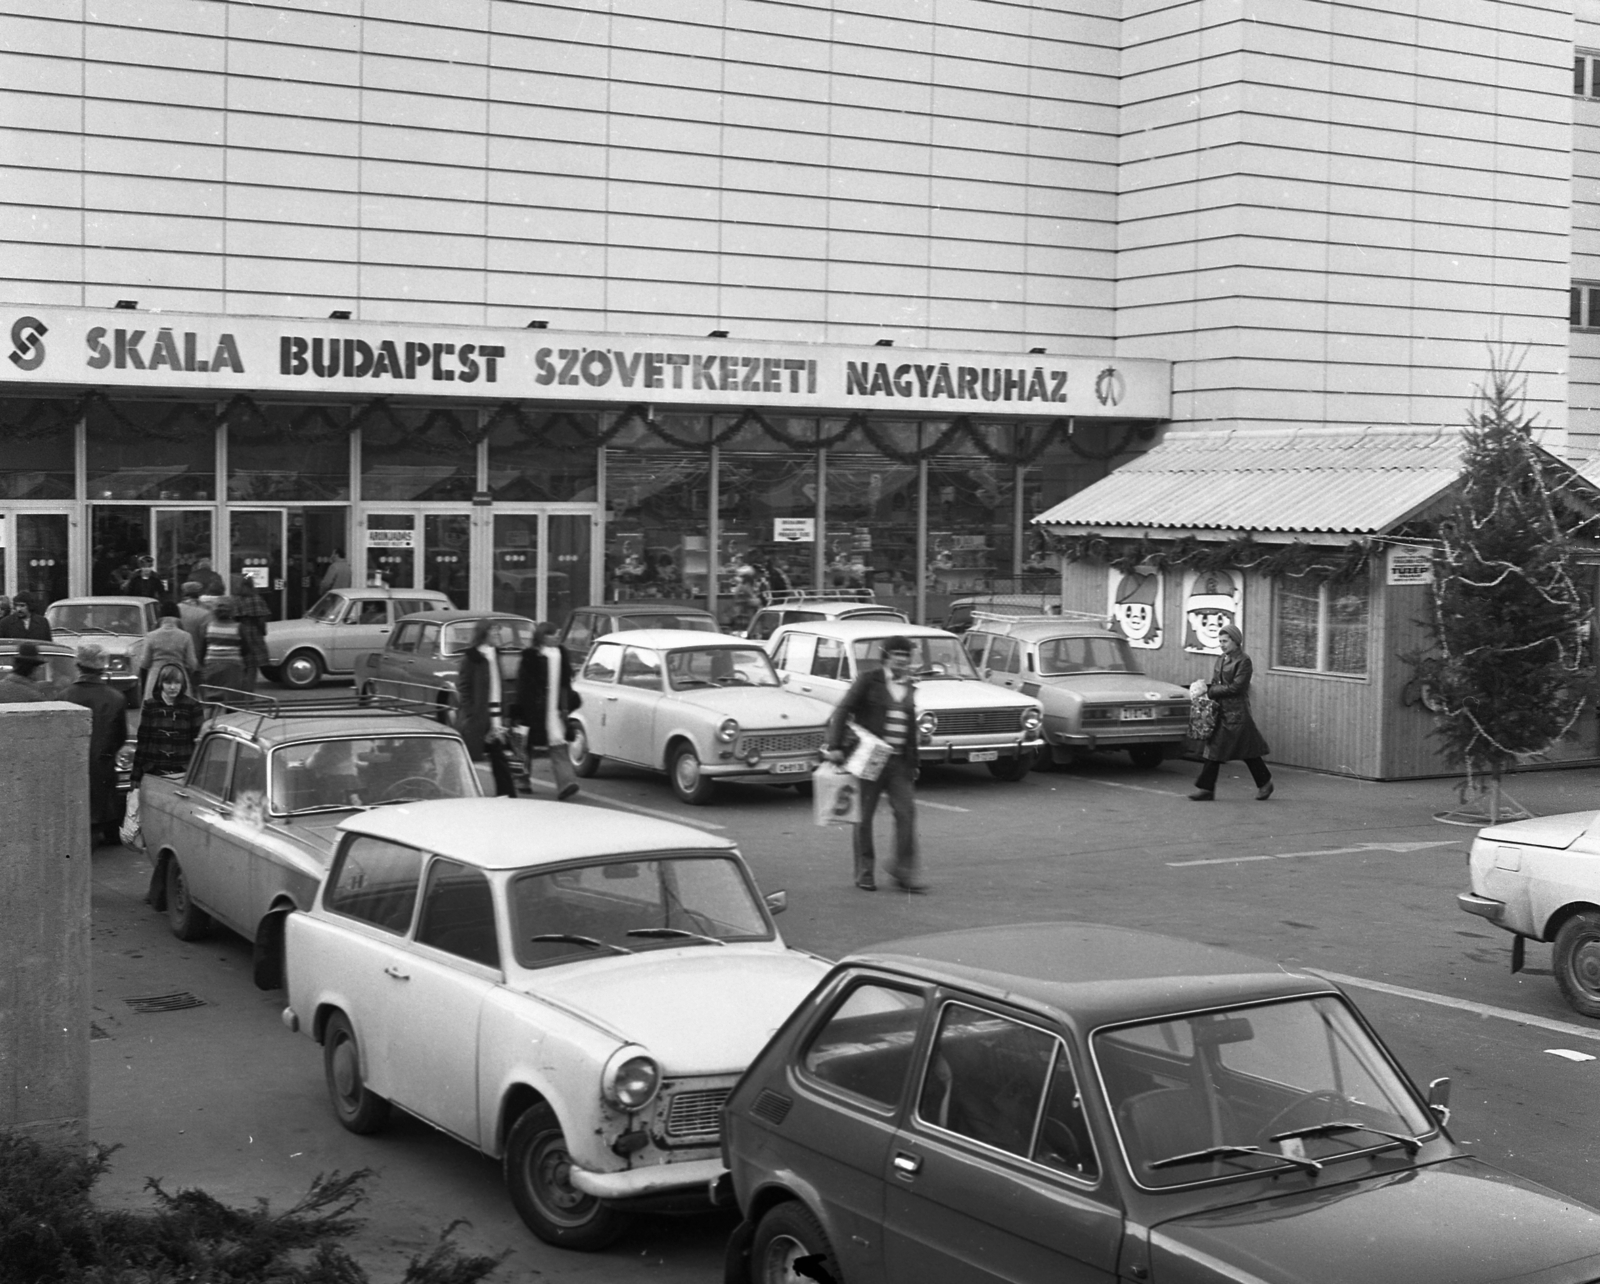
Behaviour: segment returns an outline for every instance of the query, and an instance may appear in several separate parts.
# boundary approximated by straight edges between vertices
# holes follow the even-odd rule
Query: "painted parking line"
[[[1081,783],[1148,793],[1156,794],[1171,798],[1187,798],[1187,793],[1151,787],[1089,778],[1080,778]]]
[[[1363,843],[1345,847],[1273,854],[1222,857],[1166,862],[1169,867],[1184,867],[1231,864],[1379,851],[1404,853],[1445,846],[1456,846],[1456,840],[1438,840],[1421,842]]]
[[[578,801],[592,805],[612,807],[709,830],[716,831],[726,830],[727,826],[677,813],[671,813],[608,797],[585,790],[579,796]],[[529,780],[530,786],[544,793],[554,793],[554,786],[541,780]]]
[[[1308,972],[1339,984],[1463,1011],[1485,1018],[1493,1018],[1557,1033],[1568,1037],[1600,1041],[1600,1027],[1587,1027],[1490,1005],[1314,968],[1306,968]]]
[[[934,809],[959,813],[968,813],[971,809],[954,805],[936,802],[919,797],[915,799],[917,805]]]

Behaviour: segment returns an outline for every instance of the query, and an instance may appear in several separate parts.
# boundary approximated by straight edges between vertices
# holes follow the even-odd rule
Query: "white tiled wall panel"
[[[1572,145],[1573,167],[1571,198],[1572,221],[1570,279],[1600,283],[1600,101],[1574,97],[1572,101]],[[1600,332],[1571,331],[1570,335],[1569,410],[1569,447],[1574,458],[1587,459],[1600,456]],[[1600,0],[1576,0],[1575,47],[1589,51],[1600,51]]]

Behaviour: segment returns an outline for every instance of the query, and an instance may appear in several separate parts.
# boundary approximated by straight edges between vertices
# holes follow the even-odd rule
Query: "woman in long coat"
[[[1196,801],[1213,801],[1215,785],[1222,763],[1243,759],[1257,787],[1256,800],[1266,801],[1274,791],[1272,777],[1262,758],[1271,751],[1252,719],[1249,701],[1249,690],[1254,664],[1242,648],[1242,633],[1235,624],[1222,627],[1220,638],[1223,655],[1217,659],[1207,693],[1217,706],[1216,727],[1202,749],[1204,765],[1189,798]]]
[[[526,750],[531,781],[533,760],[540,749],[546,751],[559,801],[568,799],[580,790],[567,746],[567,716],[582,703],[571,687],[572,668],[567,652],[555,642],[557,631],[553,623],[541,622],[535,628],[531,645],[523,651],[519,665],[518,696],[515,719],[527,727]]]
[[[506,700],[498,650],[489,637],[494,623],[485,617],[475,623],[467,650],[462,655],[457,682],[458,707],[457,726],[474,762],[489,758],[497,796],[515,796],[516,791],[509,760],[509,729],[511,712]]]

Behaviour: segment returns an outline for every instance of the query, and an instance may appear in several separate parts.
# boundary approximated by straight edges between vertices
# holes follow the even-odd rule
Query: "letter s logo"
[[[36,369],[43,363],[46,352],[43,336],[48,332],[48,327],[36,317],[23,316],[14,323],[10,332],[14,350],[9,355],[10,361],[21,370],[28,371]]]

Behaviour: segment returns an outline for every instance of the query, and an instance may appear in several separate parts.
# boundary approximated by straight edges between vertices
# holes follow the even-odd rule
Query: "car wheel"
[[[567,750],[576,775],[583,778],[589,778],[595,775],[601,763],[601,758],[590,751],[586,730],[581,723],[573,722],[569,728],[570,739],[567,744]]]
[[[261,666],[258,671],[261,677],[269,682],[276,683],[280,682],[281,678],[281,671],[278,666]]]
[[[253,982],[258,989],[270,991],[284,988],[284,948],[287,911],[277,911],[267,915],[258,926],[253,945],[252,960]]]
[[[1152,769],[1157,767],[1164,761],[1165,755],[1164,746],[1158,745],[1132,746],[1129,751],[1133,766],[1143,769]]]
[[[998,759],[987,764],[991,774],[998,779],[1006,781],[1019,781],[1031,770],[1034,759],[1033,751],[1019,753],[1015,758]]]
[[[1574,915],[1563,924],[1555,939],[1552,961],[1556,981],[1565,999],[1574,1010],[1587,1017],[1600,1018],[1600,913],[1589,911]]]
[[[669,773],[674,794],[682,801],[691,805],[706,805],[711,801],[714,785],[713,780],[703,774],[701,762],[693,747],[687,743],[678,745],[673,751],[669,763]]]
[[[300,650],[292,653],[287,657],[280,669],[280,682],[293,689],[306,689],[319,685],[325,671],[322,660],[314,651]]]
[[[166,911],[171,931],[179,940],[194,941],[205,935],[211,924],[210,917],[194,903],[189,894],[185,875],[176,856],[169,856],[166,862]]]
[[[627,1215],[574,1187],[570,1182],[571,1161],[566,1142],[554,1112],[542,1104],[523,1112],[510,1131],[504,1155],[504,1176],[510,1198],[520,1217],[534,1234],[551,1245],[579,1251],[597,1251],[610,1245],[621,1235],[630,1220]]]
[[[752,1243],[750,1278],[753,1284],[787,1284],[792,1281],[831,1279],[837,1284],[844,1284],[842,1273],[834,1253],[822,1229],[808,1209],[793,1200],[773,1206],[760,1220]]]
[[[363,1135],[378,1132],[386,1123],[390,1113],[390,1102],[367,1089],[364,1079],[362,1054],[348,1019],[342,1012],[335,1012],[329,1019],[324,1033],[323,1050],[325,1077],[331,1102],[339,1122],[350,1132]]]
[[[359,684],[357,692],[357,707],[371,707],[377,694],[375,685],[372,681],[366,681]]]

